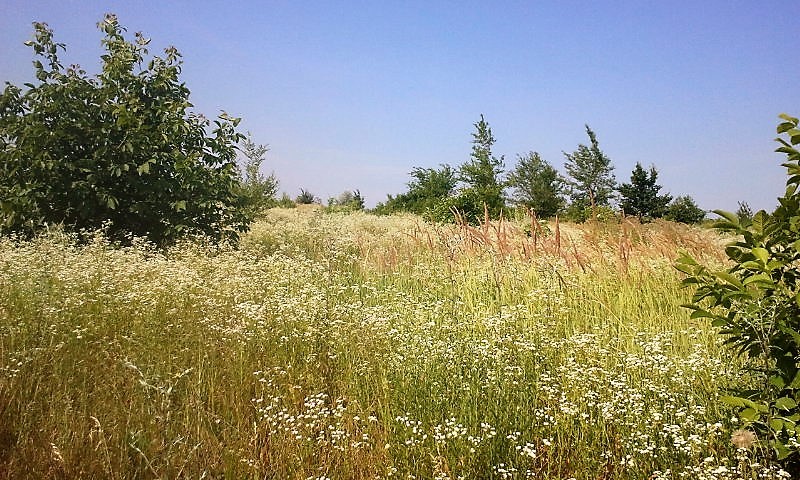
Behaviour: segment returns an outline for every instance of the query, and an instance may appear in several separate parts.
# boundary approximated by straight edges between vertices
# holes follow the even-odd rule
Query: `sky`
[[[739,200],[755,209],[773,209],[786,186],[782,155],[774,153],[778,113],[800,116],[800,64],[797,60],[797,33],[800,22],[800,2],[735,0],[673,1],[366,1],[141,1],[3,0],[0,4],[0,81],[20,85],[33,80],[33,52],[22,43],[32,38],[32,21],[45,21],[55,32],[55,41],[67,44],[62,64],[79,64],[91,73],[99,70],[102,36],[96,25],[108,11],[116,14],[130,36],[139,30],[152,40],[149,53],[161,56],[166,46],[175,46],[183,56],[182,79],[190,90],[194,110],[212,118],[222,111],[243,119],[240,127],[269,148],[263,171],[277,175],[281,189],[294,198],[302,188],[325,200],[347,190],[359,190],[370,206],[405,190],[413,167],[457,166],[469,160],[474,124],[484,115],[496,139],[493,151],[510,171],[519,155],[534,150],[563,173],[564,154],[588,142],[584,125],[592,127],[620,182],[627,182],[636,163],[655,166],[664,192],[692,196],[702,208],[736,210]]]

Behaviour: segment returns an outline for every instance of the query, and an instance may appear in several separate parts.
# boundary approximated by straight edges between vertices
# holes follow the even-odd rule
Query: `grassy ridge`
[[[359,214],[333,215],[303,209],[272,211],[243,241],[239,250],[207,248],[190,243],[159,253],[144,245],[114,250],[102,238],[82,247],[56,235],[29,242],[0,241],[0,478],[560,478],[564,479],[725,478],[776,473],[751,461],[752,452],[734,449],[729,437],[738,424],[717,403],[718,389],[743,380],[712,329],[677,306],[687,300],[670,265],[679,248],[714,261],[721,241],[712,234],[671,224],[594,226],[534,225],[529,237],[520,223],[488,224],[481,227],[434,227],[412,217],[375,218]]]

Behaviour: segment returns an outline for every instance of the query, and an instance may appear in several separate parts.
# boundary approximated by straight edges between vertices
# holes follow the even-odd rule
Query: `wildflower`
[[[731,436],[731,443],[738,448],[747,449],[754,445],[757,439],[755,433],[749,430],[740,429],[733,432]]]

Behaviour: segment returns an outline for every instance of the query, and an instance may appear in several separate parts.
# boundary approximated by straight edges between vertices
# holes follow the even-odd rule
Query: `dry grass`
[[[717,401],[719,388],[744,380],[712,329],[677,306],[687,299],[670,264],[680,248],[710,261],[721,261],[719,238],[703,229],[666,224],[563,225],[533,223],[497,222],[474,227],[429,225],[415,217],[377,217],[361,214],[326,214],[316,209],[272,210],[234,250],[183,244],[165,253],[143,244],[115,250],[101,238],[83,247],[55,234],[29,243],[0,240],[0,478],[287,478],[291,479],[432,478],[606,478],[778,478],[773,468],[753,463],[754,450],[736,450],[729,438],[740,426]]]

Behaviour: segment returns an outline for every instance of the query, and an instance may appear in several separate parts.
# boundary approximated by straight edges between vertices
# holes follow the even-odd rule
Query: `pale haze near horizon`
[[[563,173],[564,154],[587,142],[584,123],[596,131],[602,150],[611,158],[618,182],[628,182],[635,162],[656,166],[663,191],[693,197],[702,208],[735,210],[740,200],[757,209],[773,209],[786,184],[781,155],[774,153],[778,113],[800,115],[796,37],[800,16],[800,2],[381,2],[193,2],[7,1],[0,6],[0,80],[20,85],[33,80],[32,51],[22,43],[32,38],[32,21],[46,21],[68,50],[61,55],[64,65],[78,63],[90,72],[98,71],[102,36],[95,26],[107,11],[117,14],[131,39],[137,30],[151,38],[150,53],[160,55],[166,46],[175,45],[184,57],[182,80],[187,84],[196,110],[212,118],[222,110],[242,118],[241,130],[251,131],[256,142],[270,145],[264,172],[274,171],[284,191],[294,198],[302,187],[324,200],[347,190],[360,190],[370,206],[404,190],[413,167],[458,166],[469,158],[474,123],[484,114],[497,140],[493,154],[505,157],[507,171],[513,168],[517,155],[534,150]]]

